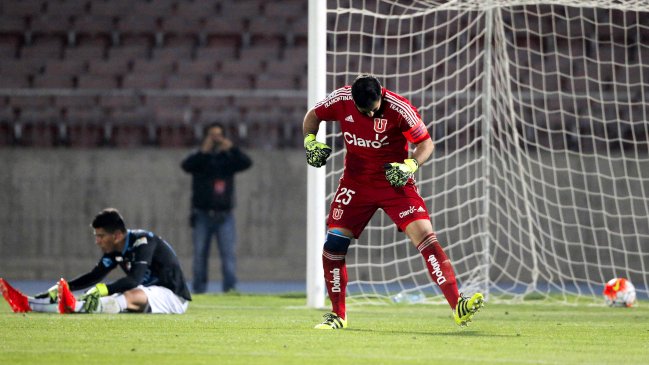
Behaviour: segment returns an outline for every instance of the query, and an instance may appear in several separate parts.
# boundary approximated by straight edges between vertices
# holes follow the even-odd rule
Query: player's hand
[[[86,291],[86,293],[81,296],[78,300],[84,301],[83,308],[84,312],[88,313],[92,313],[96,312],[99,306],[100,298],[108,295],[108,290],[106,284],[100,283]]]
[[[34,296],[35,298],[40,299],[48,298],[50,299],[50,303],[54,303],[58,301],[58,285],[54,285],[51,287],[46,291],[42,293],[40,293]]]
[[[405,186],[409,179],[413,176],[414,172],[418,169],[418,162],[414,159],[407,159],[402,163],[397,163],[397,162],[385,164],[385,172],[387,181],[393,186],[397,187],[401,187]]]
[[[316,136],[313,134],[307,134],[304,140],[304,146],[306,151],[307,163],[314,167],[320,167],[326,164],[326,160],[330,155],[332,151],[331,147],[323,143],[316,141]]]

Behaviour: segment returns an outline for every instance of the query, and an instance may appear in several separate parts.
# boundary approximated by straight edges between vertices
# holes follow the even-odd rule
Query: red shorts
[[[382,208],[400,230],[404,231],[408,224],[418,219],[430,219],[425,203],[411,179],[403,188],[393,187],[388,184],[366,185],[353,181],[344,180],[341,177],[338,188],[331,203],[327,223],[329,229],[337,227],[351,230],[355,238],[358,238],[378,208]]]

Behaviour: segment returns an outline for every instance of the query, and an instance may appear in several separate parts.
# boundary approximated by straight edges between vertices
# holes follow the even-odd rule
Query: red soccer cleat
[[[31,312],[31,308],[29,304],[28,297],[16,289],[11,286],[7,281],[0,277],[0,291],[7,302],[15,313]]]
[[[76,299],[70,290],[67,282],[65,279],[61,278],[58,283],[58,309],[60,314],[70,313],[74,313],[76,305]]]

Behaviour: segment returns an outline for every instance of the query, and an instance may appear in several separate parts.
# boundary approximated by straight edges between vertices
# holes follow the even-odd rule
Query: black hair
[[[217,127],[221,129],[223,133],[224,137],[226,133],[226,130],[223,124],[219,122],[212,122],[208,124],[203,128],[203,137],[206,137],[210,129],[213,128]]]
[[[117,209],[113,208],[105,208],[100,212],[96,215],[92,222],[91,226],[96,229],[97,228],[103,228],[106,232],[113,233],[118,230],[126,233],[126,227],[123,219]]]
[[[375,76],[367,74],[362,74],[357,77],[352,84],[351,91],[354,102],[359,108],[364,109],[370,108],[376,101],[380,100],[382,93],[382,87],[379,81]]]

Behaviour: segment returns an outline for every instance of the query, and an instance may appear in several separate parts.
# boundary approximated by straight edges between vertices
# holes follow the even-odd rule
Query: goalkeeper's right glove
[[[81,296],[78,300],[84,301],[83,308],[84,312],[89,313],[94,313],[98,311],[100,303],[100,298],[109,294],[106,284],[100,283],[86,291],[86,293]]]
[[[54,303],[58,301],[58,285],[53,285],[53,286],[49,288],[46,292],[40,293],[34,296],[34,298],[41,299],[48,298],[50,299],[50,303]]]
[[[326,161],[332,151],[331,147],[323,143],[316,141],[316,136],[313,134],[307,134],[304,140],[304,146],[306,151],[307,163],[312,166],[316,167],[320,167],[326,164]]]

